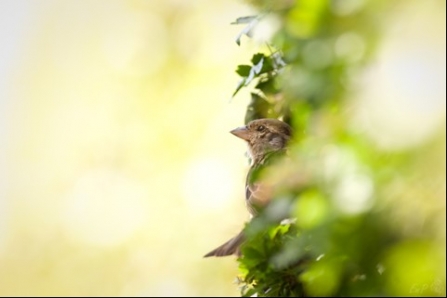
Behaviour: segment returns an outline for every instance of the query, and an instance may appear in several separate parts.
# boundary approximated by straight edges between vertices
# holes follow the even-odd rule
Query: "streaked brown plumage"
[[[251,164],[246,181],[246,205],[248,210],[252,216],[257,216],[260,210],[270,202],[272,195],[272,191],[270,186],[254,181],[253,176],[258,169],[267,166],[271,157],[284,153],[292,132],[290,126],[283,122],[275,119],[259,119],[250,122],[245,126],[234,129],[231,133],[247,142],[248,146],[248,150],[251,160]],[[240,233],[223,244],[205,255],[204,257],[209,257],[214,256],[218,257],[231,255],[235,254],[240,255],[239,247],[244,242],[244,235],[242,231]]]

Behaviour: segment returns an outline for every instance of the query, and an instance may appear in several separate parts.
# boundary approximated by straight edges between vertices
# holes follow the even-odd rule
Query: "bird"
[[[257,175],[261,169],[269,166],[276,157],[284,155],[287,151],[287,146],[292,135],[292,128],[284,122],[273,118],[263,118],[250,121],[247,125],[239,127],[229,132],[246,142],[248,146],[248,153],[250,161],[250,167],[246,177],[245,190],[245,198],[246,206],[251,218],[258,216],[261,211],[266,207],[272,198],[272,191],[271,187],[265,183],[256,182]],[[223,244],[206,254],[204,257],[220,257],[234,255],[241,256],[240,246],[245,240],[245,236],[243,230],[241,232]]]

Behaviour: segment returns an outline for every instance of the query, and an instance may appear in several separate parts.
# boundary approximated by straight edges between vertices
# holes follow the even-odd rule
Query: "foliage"
[[[282,119],[293,126],[295,133],[289,161],[278,165],[262,176],[277,186],[275,200],[261,215],[246,226],[247,240],[242,249],[239,280],[243,296],[364,296],[387,295],[445,295],[445,238],[439,239],[433,227],[437,222],[428,210],[419,217],[424,219],[424,224],[413,230],[409,230],[413,212],[418,212],[418,195],[425,196],[426,205],[438,199],[434,192],[417,192],[416,198],[407,192],[416,176],[423,185],[430,177],[420,172],[418,157],[430,154],[430,146],[393,152],[381,150],[369,139],[351,127],[346,112],[347,98],[355,88],[355,78],[373,55],[381,33],[387,12],[393,8],[388,1],[326,1],[322,0],[278,1],[253,1],[260,11],[260,15],[240,18],[233,23],[247,25],[236,39],[239,45],[243,35],[251,36],[258,23],[270,19],[279,26],[268,42],[266,53],[255,53],[249,64],[238,65],[236,72],[241,78],[233,94],[254,83],[250,104],[247,108],[245,122],[264,117]],[[279,223],[285,217],[295,218],[296,222]],[[443,172],[433,168],[434,174],[442,179]]]

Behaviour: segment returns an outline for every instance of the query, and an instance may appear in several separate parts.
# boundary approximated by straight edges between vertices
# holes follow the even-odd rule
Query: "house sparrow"
[[[258,215],[259,211],[269,203],[272,197],[272,192],[271,187],[263,183],[256,182],[256,175],[260,169],[268,165],[272,158],[285,152],[287,143],[291,137],[292,130],[290,126],[283,122],[275,119],[258,119],[250,122],[246,125],[235,129],[231,131],[232,134],[246,141],[248,145],[248,151],[251,161],[250,169],[247,175],[245,191],[246,205],[251,217]],[[214,256],[218,257],[231,255],[235,254],[240,256],[240,245],[244,242],[245,236],[242,230],[240,233],[223,244],[205,255],[204,257],[209,257]]]

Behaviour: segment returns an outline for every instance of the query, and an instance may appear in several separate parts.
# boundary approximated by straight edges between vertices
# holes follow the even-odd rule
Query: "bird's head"
[[[250,122],[246,125],[235,129],[231,131],[232,134],[244,140],[248,143],[249,152],[253,161],[256,162],[264,159],[267,153],[284,150],[288,141],[291,137],[292,131],[291,127],[287,124],[279,120],[273,119],[258,119]]]

